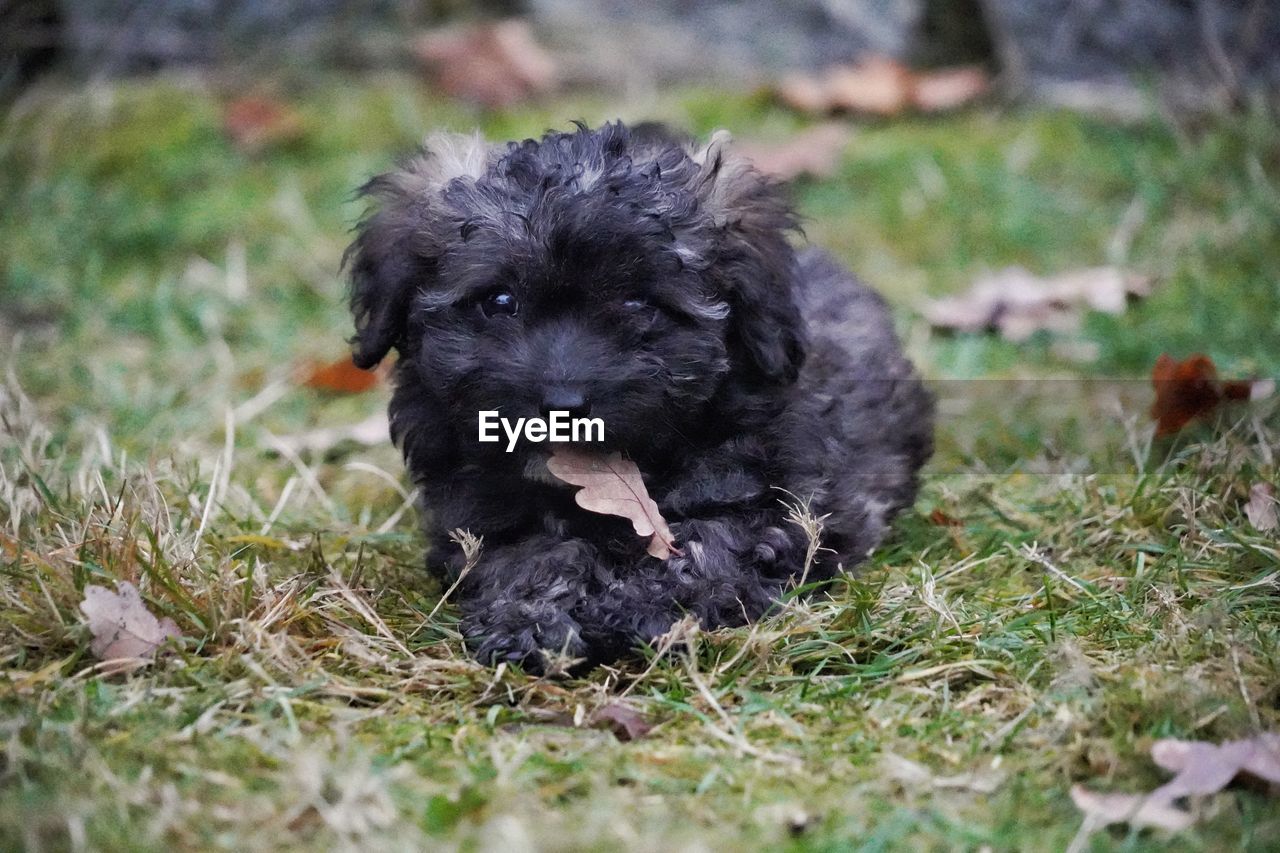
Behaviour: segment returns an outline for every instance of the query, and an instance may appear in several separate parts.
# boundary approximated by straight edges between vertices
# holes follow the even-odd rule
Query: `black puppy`
[[[932,402],[902,353],[883,301],[818,250],[795,251],[787,238],[796,221],[782,190],[732,153],[723,133],[698,150],[668,134],[613,124],[493,147],[468,137],[436,137],[402,169],[372,179],[362,190],[376,202],[350,249],[356,364],[372,368],[393,348],[398,351],[390,430],[420,491],[431,542],[431,564],[452,582],[465,562],[447,534],[460,527],[484,538],[483,551],[456,591],[465,636],[480,659],[543,666],[543,650],[601,662],[663,633],[686,612],[708,629],[757,619],[801,573],[809,541],[783,504],[789,492],[825,519],[821,550],[806,579],[823,580],[859,561],[880,542],[893,515],[915,499],[918,472],[932,449]],[[666,561],[649,556],[626,519],[587,512],[575,505],[573,488],[548,476],[548,444],[478,442],[478,412],[488,410],[512,421],[555,410],[602,419],[605,441],[591,452],[617,451],[637,463],[681,550]]]

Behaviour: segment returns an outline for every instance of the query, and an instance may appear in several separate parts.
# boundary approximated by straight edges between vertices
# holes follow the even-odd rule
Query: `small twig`
[[[433,618],[478,562],[483,545],[483,537],[476,537],[469,531],[460,528],[450,532],[449,538],[462,548],[464,556],[464,565],[455,581],[449,586],[421,624],[415,630],[411,636],[415,635],[429,624]]]
[[[1054,577],[1093,598],[1093,594],[1087,587],[1058,568],[1040,551],[1038,544],[1034,543],[1030,545],[1024,545],[1019,551],[1024,557],[1042,567]]]

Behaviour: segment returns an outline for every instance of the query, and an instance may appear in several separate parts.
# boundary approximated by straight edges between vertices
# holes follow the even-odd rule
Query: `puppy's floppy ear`
[[[724,277],[731,308],[731,340],[767,381],[787,383],[794,381],[805,359],[805,346],[800,313],[796,303],[795,254],[785,235],[799,226],[783,186],[760,173],[745,158],[729,150],[730,135],[718,130],[707,144],[692,155],[699,168],[695,190],[704,211],[710,215],[721,240],[715,266]]]
[[[436,134],[429,138],[420,153],[395,171],[372,178],[358,192],[375,203],[357,227],[358,234],[343,256],[351,274],[350,305],[357,331],[352,341],[354,363],[365,370],[376,366],[393,347],[404,352],[407,324],[414,294],[434,280],[438,257],[444,249],[447,225],[441,191],[456,179],[474,180],[484,173],[492,150],[479,135]]]

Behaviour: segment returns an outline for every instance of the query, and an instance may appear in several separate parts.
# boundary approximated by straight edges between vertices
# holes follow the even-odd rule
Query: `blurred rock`
[[[616,0],[527,0],[526,4],[538,30],[558,54],[567,77],[574,82],[616,86],[651,85],[697,79],[734,80],[759,84],[786,70],[814,70],[872,54],[904,59],[913,50],[924,15],[926,0],[697,0],[657,0],[645,3]]]
[[[59,8],[61,49],[68,66],[82,73],[109,75],[150,71],[174,66],[255,65],[270,68],[293,64],[305,69],[319,66],[373,67],[407,62],[408,34],[432,26],[461,11],[477,14],[504,14],[512,4],[506,0],[471,0],[467,2],[440,0],[144,0],[52,0]]]
[[[1242,101],[1250,91],[1280,92],[1280,4],[1272,0],[1126,0],[1118,3],[1099,0],[982,0],[1006,81],[1013,89],[1037,100],[1121,115],[1144,115],[1150,112],[1150,89],[1174,110],[1215,109]]]

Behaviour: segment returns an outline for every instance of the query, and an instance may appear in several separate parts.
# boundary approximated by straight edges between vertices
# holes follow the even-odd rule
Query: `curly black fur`
[[[859,561],[882,540],[892,516],[915,498],[918,471],[932,450],[932,403],[899,347],[884,302],[818,250],[795,251],[787,238],[796,221],[782,190],[732,154],[720,134],[699,151],[654,127],[632,130],[617,123],[489,148],[477,138],[438,137],[400,169],[373,179],[362,190],[377,202],[350,249],[356,363],[368,368],[398,350],[390,430],[422,495],[434,564],[452,581],[464,563],[448,532],[462,527],[484,538],[483,552],[456,592],[465,636],[480,659],[542,666],[542,649],[600,662],[661,634],[686,612],[707,628],[739,624],[762,615],[803,569],[808,540],[787,517],[784,489],[825,517],[823,548],[807,579],[823,580]],[[585,512],[574,504],[572,488],[547,476],[545,444],[522,443],[515,453],[477,441],[477,410],[498,410],[507,418],[531,416],[564,402],[605,421],[605,449],[619,450],[637,463],[683,552],[663,562],[649,556],[625,519]]]

